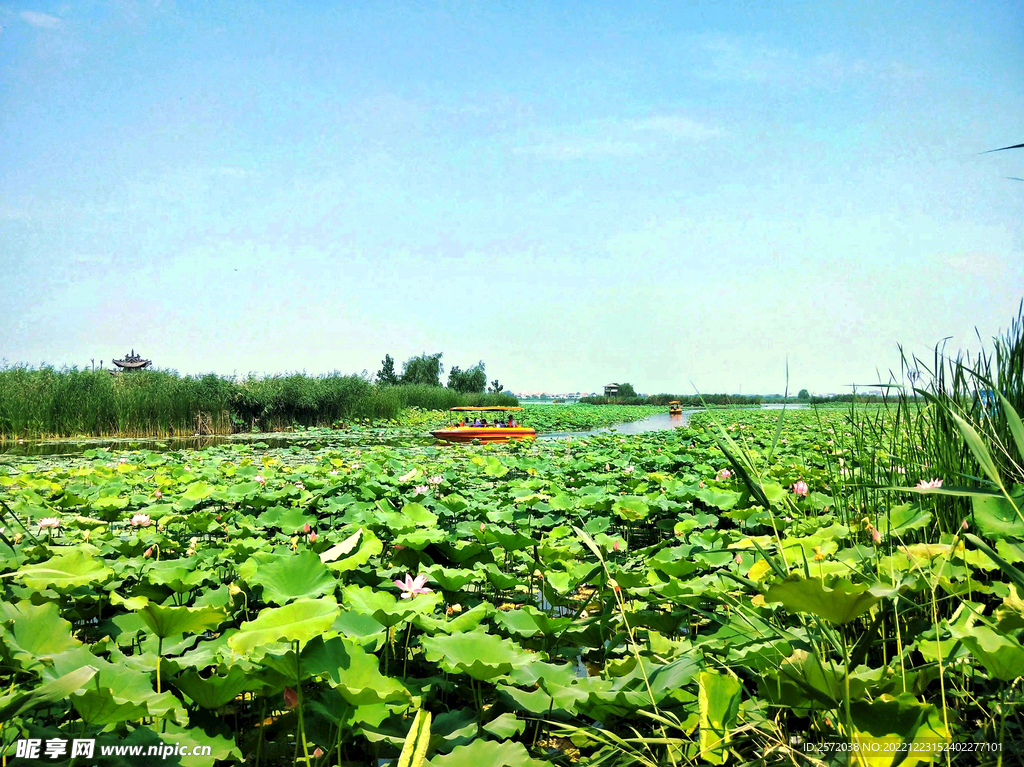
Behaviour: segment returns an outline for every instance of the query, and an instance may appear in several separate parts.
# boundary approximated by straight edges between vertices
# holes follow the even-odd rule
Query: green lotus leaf
[[[408,691],[396,681],[381,674],[377,657],[366,652],[356,642],[340,637],[335,637],[325,641],[315,640],[302,652],[301,666],[305,674],[325,677],[330,685],[337,690],[350,705],[357,706],[386,702],[409,701],[411,697]]]
[[[368,615],[385,627],[394,626],[416,614],[430,614],[441,601],[441,595],[437,593],[422,594],[406,599],[399,599],[384,590],[352,585],[343,589],[343,602],[349,610]]]
[[[229,638],[228,645],[234,651],[240,654],[247,654],[257,647],[277,642],[305,642],[329,629],[340,611],[339,605],[331,597],[323,597],[319,599],[301,599],[277,608],[265,608],[254,621],[243,622],[238,632]]]
[[[889,759],[878,763],[899,765],[906,767],[933,763],[941,753],[937,749],[951,740],[950,735],[944,725],[942,711],[933,705],[920,703],[912,693],[905,693],[895,697],[884,693],[871,701],[859,700],[851,702],[850,708],[855,730],[853,741],[860,745],[864,753],[888,755]],[[906,758],[895,758],[903,754]]]
[[[832,577],[825,579],[825,583],[818,579],[794,578],[772,585],[765,594],[765,600],[769,602],[780,602],[788,609],[794,612],[811,613],[838,625],[848,623],[866,612],[879,601],[880,597],[870,592],[869,587],[861,584],[855,585],[845,578]]]
[[[440,565],[433,565],[422,570],[432,581],[436,583],[445,591],[459,591],[468,584],[482,581],[482,575],[478,572],[463,568],[446,568]]]
[[[228,618],[224,609],[213,607],[162,606],[151,602],[138,610],[138,614],[153,633],[160,639],[185,634],[193,634],[216,628]]]
[[[700,753],[702,758],[711,764],[724,764],[727,750],[732,740],[732,732],[737,720],[742,686],[739,680],[731,674],[708,672],[701,672],[699,676],[699,697]]]
[[[492,456],[488,456],[486,459],[485,472],[489,477],[499,478],[505,476],[509,470],[500,460]]]
[[[17,691],[0,698],[0,721],[7,721],[37,706],[65,701],[72,693],[85,687],[97,673],[96,669],[91,667],[83,667],[51,680],[30,691]]]
[[[68,590],[89,584],[101,584],[114,574],[112,569],[101,559],[76,548],[65,554],[60,555],[38,564],[24,566],[17,571],[15,577],[23,581],[29,588],[40,589],[53,588],[59,590]]]
[[[968,649],[973,657],[983,665],[991,677],[1008,682],[1018,678],[1024,669],[1024,648],[1014,636],[994,630],[984,625],[976,624],[968,628],[955,624],[950,624],[949,628],[953,637],[961,641]]]
[[[234,665],[229,668],[226,676],[215,675],[205,678],[194,672],[186,672],[171,680],[172,684],[187,695],[199,706],[211,709],[219,709],[236,698],[242,692],[261,689],[262,684],[239,665]]]
[[[259,555],[248,561],[245,567],[240,569],[243,579],[251,586],[261,586],[264,601],[282,605],[300,598],[333,594],[337,585],[337,580],[314,552],[307,548],[300,551]]]
[[[369,529],[364,529],[361,543],[355,551],[349,555],[327,563],[328,568],[332,571],[338,573],[351,571],[363,566],[373,557],[382,553],[383,545],[379,538]]]
[[[974,521],[979,531],[989,538],[995,539],[1024,537],[1024,511],[1017,512],[1024,509],[1024,487],[1017,485],[1012,489],[1010,498],[994,495],[976,495],[971,497],[973,509]]]
[[[614,512],[621,518],[630,521],[640,521],[646,519],[649,515],[650,511],[648,505],[644,499],[636,496],[625,496],[616,500],[612,507]]]
[[[709,486],[698,490],[695,496],[701,501],[712,508],[718,509],[724,511],[734,508],[742,496],[739,492],[726,489],[722,489],[714,488]]]
[[[426,763],[432,767],[481,767],[485,765],[489,767],[547,767],[549,763],[531,757],[523,744],[511,741],[496,742],[477,739],[467,745],[458,746],[448,754],[435,756]]]
[[[439,663],[448,673],[465,673],[475,679],[486,681],[511,672],[515,667],[525,665],[537,659],[536,655],[524,651],[500,637],[478,630],[460,634],[425,637],[421,640],[427,659]]]
[[[472,631],[485,619],[499,613],[489,602],[483,602],[471,609],[462,613],[451,619],[441,618],[435,618],[429,615],[416,615],[413,619],[414,625],[431,635],[439,633],[451,634]]]
[[[51,602],[35,605],[27,600],[5,606],[4,621],[12,620],[9,637],[5,639],[13,657],[21,662],[24,668],[31,669],[48,663],[51,657],[75,647],[82,647],[82,642],[71,635],[71,623],[60,617],[58,606]]]

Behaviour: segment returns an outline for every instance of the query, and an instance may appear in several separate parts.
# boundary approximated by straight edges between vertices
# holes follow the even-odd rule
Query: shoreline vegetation
[[[424,384],[379,385],[360,376],[335,373],[317,376],[301,374],[254,377],[239,380],[214,374],[187,376],[165,370],[146,370],[120,374],[71,368],[13,366],[0,369],[0,440],[66,437],[112,437],[181,436],[236,433],[246,431],[274,432],[299,427],[339,427],[361,420],[382,421],[398,419],[402,412],[410,408],[443,411],[455,406],[518,405],[516,398],[504,394],[466,393],[443,387]]]

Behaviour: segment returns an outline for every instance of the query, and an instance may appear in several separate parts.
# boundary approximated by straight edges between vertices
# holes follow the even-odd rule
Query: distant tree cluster
[[[441,376],[444,369],[441,361],[442,353],[428,354],[424,353],[403,362],[401,374],[396,373],[394,360],[389,353],[382,362],[382,367],[376,375],[376,383],[383,386],[422,385],[434,387],[442,387]],[[504,387],[496,378],[488,388],[484,361],[479,361],[475,366],[464,371],[458,366],[453,366],[449,372],[447,384],[448,389],[464,394],[503,393]]]

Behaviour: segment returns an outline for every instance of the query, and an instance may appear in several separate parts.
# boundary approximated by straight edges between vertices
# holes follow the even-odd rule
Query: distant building
[[[604,396],[616,396],[618,393],[619,385],[615,383],[604,385]]]

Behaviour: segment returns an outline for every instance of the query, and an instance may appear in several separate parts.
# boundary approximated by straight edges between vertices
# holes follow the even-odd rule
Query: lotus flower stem
[[[301,740],[303,753],[307,767],[310,765],[310,756],[306,739],[304,724],[302,680],[301,671],[299,641],[294,641],[294,649],[296,656],[296,690],[298,698],[298,704],[297,708],[298,718],[298,736],[296,746],[296,753],[298,746],[298,740]]]

